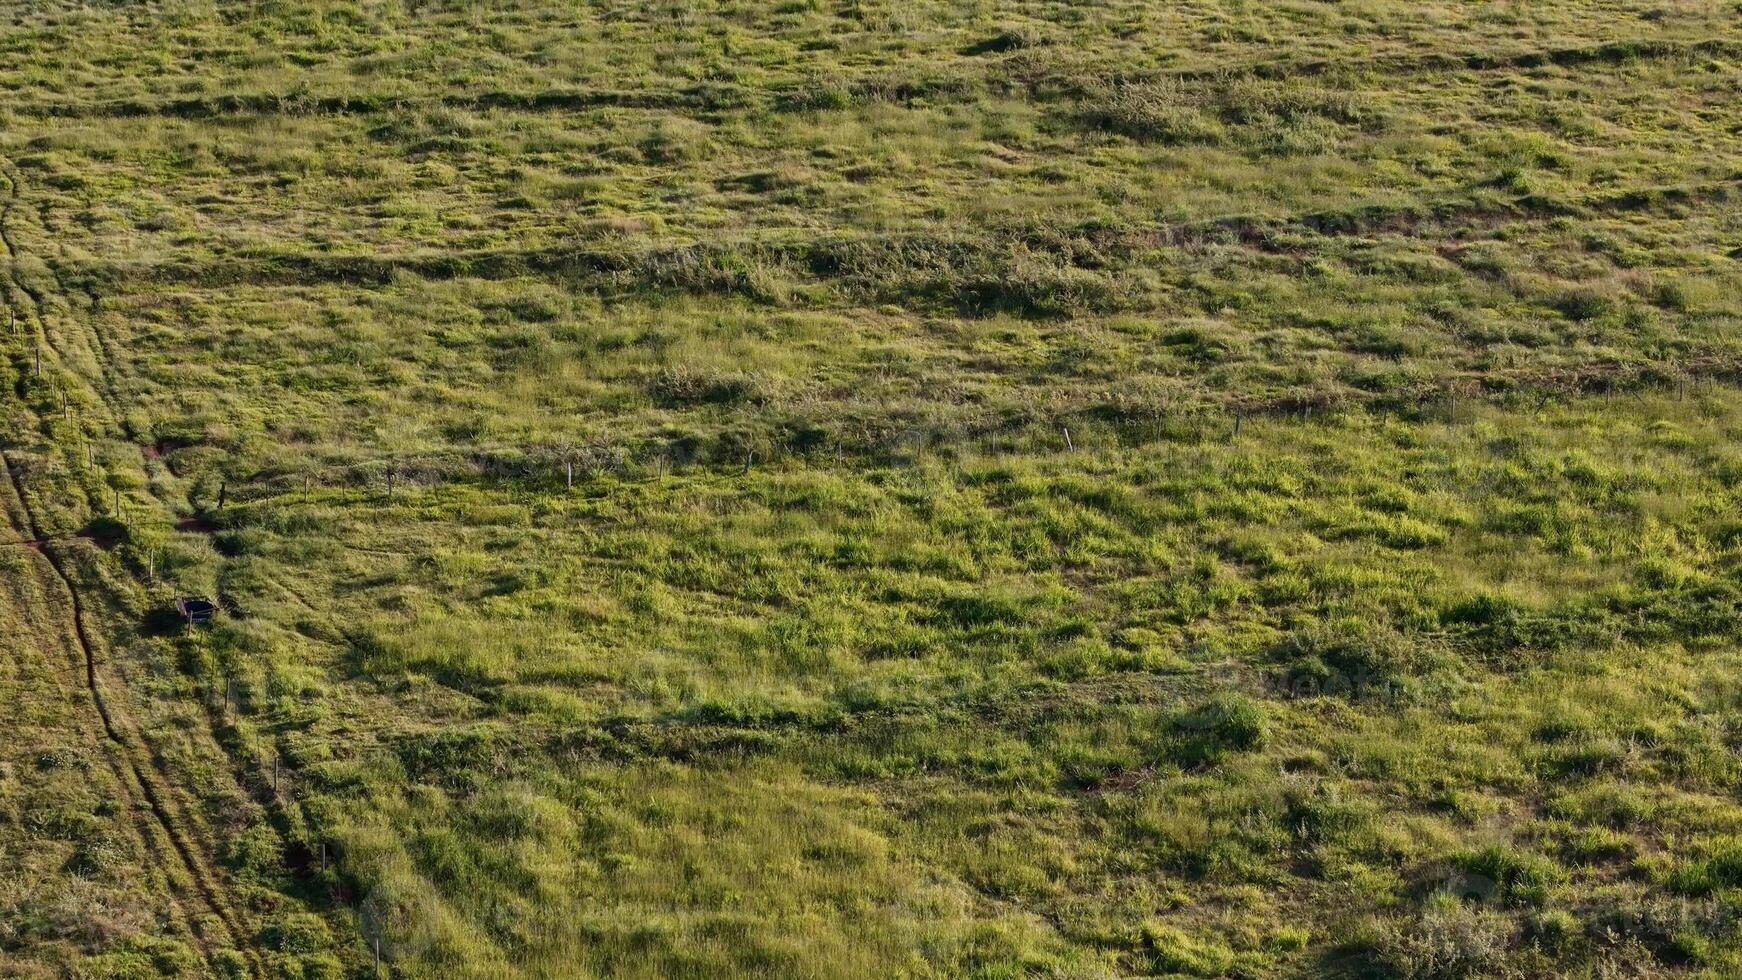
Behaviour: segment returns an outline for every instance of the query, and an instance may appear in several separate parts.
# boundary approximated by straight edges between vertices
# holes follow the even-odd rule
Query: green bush
[[[1168,754],[1172,760],[1189,767],[1212,765],[1225,759],[1229,754],[1255,750],[1264,743],[1267,732],[1267,721],[1263,707],[1250,699],[1235,695],[1219,695],[1202,704],[1178,713],[1173,720],[1173,733]]]

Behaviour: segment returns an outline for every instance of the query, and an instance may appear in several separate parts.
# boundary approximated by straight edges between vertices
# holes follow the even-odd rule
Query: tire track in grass
[[[208,965],[213,965],[210,945],[213,940],[201,922],[187,910],[181,899],[189,880],[171,874],[176,868],[162,829],[147,813],[147,807],[139,803],[141,792],[114,746],[106,738],[86,728],[84,733],[102,757],[111,777],[105,787],[126,807],[132,828],[141,846],[140,854],[152,861],[153,880],[162,885],[162,894],[167,903],[167,918],[176,923]],[[55,590],[53,573],[45,573],[47,562],[38,545],[28,549],[39,553],[28,559],[38,591],[32,594],[18,593],[17,612],[21,622],[28,624],[46,676],[40,686],[53,687],[70,704],[82,700],[67,688],[65,671],[51,667],[47,650],[59,646],[74,654],[73,662],[82,659],[66,641],[66,631],[41,621],[43,612],[51,608],[45,598]],[[0,504],[6,512],[7,523],[16,529],[24,523],[19,514],[15,491]],[[22,643],[18,645],[17,662],[26,665]],[[69,661],[68,667],[83,666]],[[9,481],[4,485],[10,489],[15,485]]]
[[[97,325],[98,298],[88,290],[69,288],[61,271],[66,255],[65,248],[49,232],[45,203],[39,203],[34,219],[42,241],[54,244],[61,261],[44,260],[41,265],[54,282],[53,297],[59,299],[60,310],[55,317],[59,325],[70,333],[77,329],[85,355],[97,369],[94,380],[102,396],[96,404],[112,410],[123,401],[115,386],[117,358],[108,338]],[[8,184],[7,220],[0,231],[5,236],[7,252],[17,261],[16,234],[12,226],[21,214],[30,215],[30,209],[18,206],[18,190],[22,184],[16,168],[8,162],[0,160],[0,175]],[[13,278],[35,305],[35,315],[46,339],[60,346],[49,326],[50,296],[38,290],[31,291],[19,277],[15,263]],[[83,294],[91,315],[83,318],[72,315],[74,292]]]
[[[224,932],[221,941],[247,955],[257,975],[264,975],[262,962],[245,940],[250,934],[235,903],[210,860],[179,826],[186,819],[162,783],[163,777],[132,720],[110,703],[103,690],[95,644],[88,630],[83,598],[55,547],[47,544],[31,550],[40,556],[69,607],[67,635],[81,655],[85,685],[98,715],[104,737],[117,748],[121,760],[166,839],[178,864]],[[39,526],[10,453],[0,452],[11,491],[17,498],[24,513],[25,533],[41,536]],[[190,923],[190,929],[199,936],[199,925]]]
[[[1445,246],[1457,246],[1507,225],[1541,226],[1573,216],[1617,216],[1732,207],[1742,192],[1742,173],[1718,178],[1682,184],[1604,188],[1553,196],[1534,194],[1489,197],[1462,192],[1269,215],[1238,213],[1111,228],[1081,226],[1042,236],[1021,228],[854,233],[797,230],[623,249],[571,242],[495,248],[327,253],[304,251],[166,257],[155,261],[70,261],[52,272],[99,280],[115,291],[138,290],[388,285],[405,273],[427,280],[558,278],[577,289],[612,296],[636,289],[666,290],[697,295],[755,295],[741,278],[696,273],[729,256],[745,256],[789,269],[816,282],[841,287],[848,302],[961,304],[957,279],[974,269],[993,268],[1024,249],[1072,261],[1072,254],[1115,253],[1212,245],[1235,245],[1263,252],[1299,251],[1333,241],[1388,236],[1419,236],[1425,228],[1437,229]],[[882,275],[880,265],[915,266],[926,274],[911,284]]]
[[[19,264],[22,254],[16,246],[11,229],[13,216],[18,202],[18,184],[7,165],[3,173],[7,186],[6,197],[0,207],[0,245],[9,264],[7,280],[26,297],[23,304],[8,303],[14,313],[22,312],[22,320],[32,331],[35,342],[39,345],[46,345],[58,361],[64,361],[64,355],[42,317],[44,300],[40,292],[19,273]]]
[[[188,96],[145,96],[115,99],[18,102],[11,110],[24,117],[72,119],[208,119],[253,116],[316,116],[357,115],[439,109],[478,112],[570,113],[598,109],[709,113],[734,110],[780,112],[792,91],[790,83],[784,87],[697,85],[627,91],[589,87],[519,91],[498,89],[479,92],[326,94],[321,95],[272,91]],[[1553,48],[1526,47],[1508,51],[1388,52],[1353,58],[1290,58],[1152,68],[1102,77],[1125,84],[1164,80],[1223,83],[1242,78],[1278,80],[1345,73],[1366,76],[1408,77],[1454,72],[1513,72],[1552,68],[1566,69],[1699,58],[1735,58],[1742,54],[1742,43],[1726,37],[1690,36],[1658,39],[1614,39]],[[853,80],[852,91],[857,101],[905,104],[921,99],[963,98],[1010,79],[1032,85],[1036,79],[1007,71],[995,60],[969,83],[893,84],[879,74]],[[976,56],[968,56],[961,64],[974,65]]]
[[[84,683],[95,707],[105,739],[116,748],[121,762],[169,845],[169,853],[217,924],[221,942],[242,952],[255,976],[265,976],[264,963],[253,943],[242,912],[217,868],[209,840],[203,843],[186,829],[194,824],[167,786],[168,779],[134,721],[105,695],[96,645],[86,621],[86,603],[64,558],[31,504],[22,478],[10,453],[0,449],[0,459],[19,512],[8,516],[20,538],[42,542],[34,549],[52,573],[48,580],[65,596],[70,622],[64,631],[83,659]],[[17,274],[19,254],[10,223],[19,195],[18,183],[8,168],[1,172],[7,183],[6,196],[0,200],[0,248],[9,264],[7,280],[24,299],[22,311],[9,296],[7,306],[31,322],[40,344],[47,347],[62,366],[62,350],[54,341],[43,318],[44,296]],[[189,921],[190,932],[202,941],[202,951],[209,963],[215,954],[196,921]],[[41,346],[31,356],[40,356]]]

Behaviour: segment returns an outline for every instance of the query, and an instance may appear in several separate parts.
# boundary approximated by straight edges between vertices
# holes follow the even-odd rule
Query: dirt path
[[[38,617],[53,616],[52,632],[72,655],[90,713],[90,724],[103,743],[116,786],[138,817],[133,822],[142,851],[160,860],[171,895],[165,912],[185,930],[209,966],[220,949],[241,949],[256,975],[264,975],[264,965],[252,947],[253,931],[216,859],[217,844],[210,832],[186,804],[129,711],[124,686],[113,680],[100,630],[93,629],[91,604],[81,590],[76,549],[89,546],[55,533],[33,503],[19,449],[0,450],[5,470],[5,511],[15,540],[34,543],[22,550],[45,599]],[[20,272],[23,261],[17,227],[19,184],[10,166],[0,166],[6,192],[0,199],[0,256],[7,264],[0,281],[10,321],[17,323],[15,362],[23,377],[57,375],[67,404],[78,404],[81,413],[115,416],[104,395],[114,396],[106,371],[110,355],[106,348],[75,354],[72,339],[56,337],[45,314],[50,304],[45,286]],[[45,421],[22,404],[14,408],[40,432]],[[15,439],[30,440],[30,426],[19,426]],[[90,335],[73,338],[90,347]]]

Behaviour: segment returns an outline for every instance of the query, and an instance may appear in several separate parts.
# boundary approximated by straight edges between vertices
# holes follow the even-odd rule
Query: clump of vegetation
[[[1147,83],[1143,84],[1109,86],[1092,92],[1083,111],[1083,119],[1089,124],[1132,138],[1169,145],[1214,144],[1223,138],[1225,130],[1220,120],[1207,111],[1178,83]]]
[[[1413,922],[1388,933],[1380,941],[1383,963],[1398,975],[1413,980],[1455,980],[1525,976],[1525,970],[1517,959],[1511,923],[1503,916],[1484,908],[1470,906],[1451,898],[1435,896]]]
[[[1261,746],[1265,740],[1266,729],[1263,711],[1257,704],[1241,698],[1224,695],[1184,712],[1175,718],[1174,724],[1180,738],[1174,754],[1185,765],[1199,765],[1221,761],[1228,753],[1249,751]]]

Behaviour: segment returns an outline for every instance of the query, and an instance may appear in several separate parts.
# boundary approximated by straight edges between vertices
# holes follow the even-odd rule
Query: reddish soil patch
[[[184,532],[209,534],[215,532],[218,528],[211,522],[199,517],[190,516],[177,521],[175,525],[176,530]]]
[[[147,459],[153,459],[160,458],[163,454],[162,449],[156,445],[146,445],[141,447],[142,455]]]

